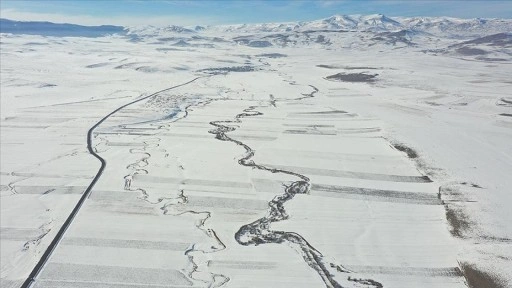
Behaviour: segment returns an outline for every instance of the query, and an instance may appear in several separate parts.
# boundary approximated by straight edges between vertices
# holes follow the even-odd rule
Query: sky
[[[492,1],[452,0],[410,0],[406,1],[388,0],[298,0],[292,1],[266,0],[197,0],[193,1],[179,0],[67,0],[52,1],[34,0],[29,1],[13,0],[0,0],[0,17],[13,20],[30,21],[47,21],[59,23],[70,23],[86,25],[96,25],[109,24],[126,26],[141,25],[207,25],[274,22],[301,21],[314,20],[324,18],[337,14],[383,14],[387,16],[445,16],[463,18],[512,18],[512,0]]]

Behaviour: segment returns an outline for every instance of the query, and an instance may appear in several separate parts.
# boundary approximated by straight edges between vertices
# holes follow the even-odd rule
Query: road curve
[[[27,278],[22,285],[21,288],[29,288],[34,282],[36,278],[40,273],[45,265],[47,263],[56,247],[61,240],[64,234],[69,227],[84,203],[91,193],[92,189],[101,176],[106,166],[106,161],[94,151],[92,144],[94,130],[111,116],[126,107],[154,96],[160,93],[164,92],[187,85],[205,76],[199,76],[187,82],[161,90],[123,105],[114,110],[105,116],[89,129],[87,135],[87,151],[101,162],[101,166],[93,179],[82,195],[74,208],[42,256]]]

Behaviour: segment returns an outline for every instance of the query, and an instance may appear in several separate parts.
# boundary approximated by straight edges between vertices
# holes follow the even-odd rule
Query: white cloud
[[[194,25],[209,25],[218,24],[222,21],[217,18],[213,17],[173,15],[163,16],[115,16],[109,17],[103,16],[81,15],[69,15],[54,13],[41,13],[20,11],[15,9],[0,9],[0,17],[12,20],[25,21],[47,21],[57,23],[68,23],[84,25],[117,25],[126,26],[149,25],[159,26],[172,25],[181,25],[185,26]]]
[[[315,2],[315,3],[320,6],[326,8],[337,6],[341,4],[343,4],[344,1],[334,0],[322,0]]]

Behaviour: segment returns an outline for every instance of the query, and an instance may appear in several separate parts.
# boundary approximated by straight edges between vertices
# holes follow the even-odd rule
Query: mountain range
[[[57,36],[64,37],[99,37],[111,34],[122,34],[126,33],[125,28],[121,26],[106,25],[96,26],[85,26],[73,24],[59,24],[50,22],[34,21],[16,21],[0,18],[0,33],[24,34],[29,35]]]
[[[444,17],[390,17],[380,14],[370,15],[335,15],[321,20],[277,23],[243,24],[227,25],[186,27],[174,25],[160,27],[148,26],[125,27],[108,25],[96,26],[84,26],[72,24],[59,24],[48,22],[32,22],[14,21],[6,19],[0,19],[0,32],[18,34],[33,34],[49,36],[77,36],[94,37],[112,34],[146,36],[164,36],[170,34],[215,33],[275,33],[321,31],[362,31],[379,33],[384,32],[396,32],[405,30],[409,33],[426,33],[440,37],[460,38],[484,36],[492,34],[512,32],[512,19],[485,19],[481,18],[467,19]]]

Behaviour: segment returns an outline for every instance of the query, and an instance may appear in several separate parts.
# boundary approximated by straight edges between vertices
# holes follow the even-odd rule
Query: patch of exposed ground
[[[454,205],[449,205],[445,204],[445,211],[446,218],[450,227],[450,233],[455,237],[464,238],[466,234],[471,228],[472,224],[470,220],[468,215],[460,208],[459,208]]]
[[[380,68],[361,66],[344,66],[334,65],[320,64],[315,66],[328,69],[336,69],[355,70],[371,70],[378,69],[382,69],[384,68]]]
[[[418,158],[418,155],[416,151],[411,148],[399,143],[395,143],[391,145],[396,149],[407,154],[408,157],[412,159]]]
[[[380,283],[371,279],[369,279],[353,278],[349,276],[347,279],[349,281],[354,282],[367,286],[367,287],[372,286],[378,288],[383,288],[383,285]]]
[[[455,50],[459,54],[466,56],[484,55],[488,54],[488,52],[482,49],[466,47],[462,47]]]
[[[469,288],[504,288],[508,285],[502,280],[498,278],[498,276],[491,272],[483,271],[477,268],[474,264],[464,263],[460,263],[460,266],[466,280],[467,284]]]
[[[264,54],[260,54],[255,56],[261,57],[274,58],[280,58],[287,57],[287,55],[286,54],[276,53],[266,53]]]
[[[224,74],[230,72],[248,72],[255,71],[255,67],[247,65],[245,66],[239,66],[227,67],[209,68],[198,70],[198,72],[207,72],[214,75],[219,74]]]
[[[377,74],[355,73],[339,73],[325,77],[326,80],[336,81],[349,82],[362,82],[371,83],[376,81],[376,79],[375,78],[379,75]]]
[[[508,107],[512,106],[512,98],[508,98],[505,97],[501,98],[497,101],[496,105],[500,106],[504,106]]]

